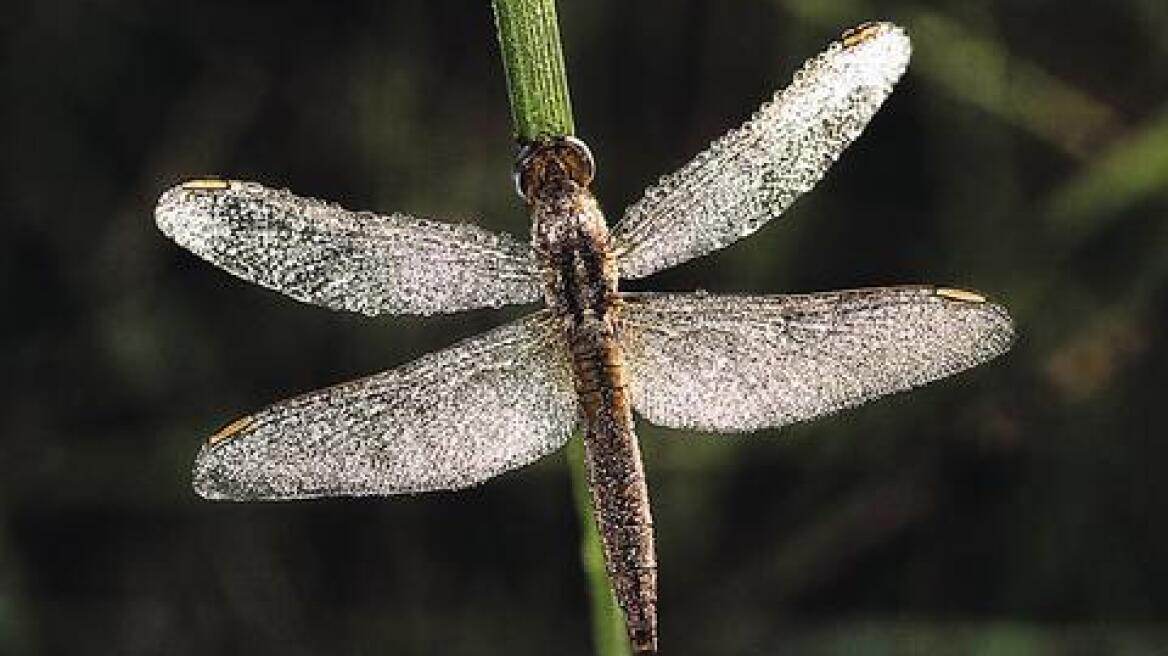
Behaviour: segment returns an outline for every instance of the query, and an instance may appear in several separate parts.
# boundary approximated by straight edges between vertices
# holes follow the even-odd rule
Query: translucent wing
[[[639,278],[719,249],[749,235],[788,208],[796,198],[817,183],[847,145],[857,137],[884,100],[907,66],[911,48],[907,36],[898,27],[888,24],[869,24],[857,29],[804,65],[789,87],[780,92],[741,127],[725,135],[677,172],[662,179],[628,210],[613,232],[621,277]]]
[[[240,500],[267,500],[326,496],[391,494],[464,488],[528,463],[564,445],[575,430],[579,412],[564,345],[546,311],[542,311],[391,371],[310,393],[274,405],[233,423],[209,439],[196,458],[193,486],[203,497]]]
[[[1004,309],[971,292],[920,286],[774,296],[713,296],[694,294],[628,294],[623,311],[623,338],[633,406],[650,421],[666,426],[721,432],[739,432],[776,427],[840,410],[886,394],[907,389],[962,371],[1008,350],[1013,336],[1012,321]]]
[[[386,215],[352,212],[338,206],[248,182],[205,180],[186,183],[164,192],[155,211],[158,228],[182,246],[235,275],[310,303],[372,315],[384,313],[431,314],[538,300],[543,295],[538,270],[530,248],[505,235],[491,233],[473,226],[434,222],[398,214]]]

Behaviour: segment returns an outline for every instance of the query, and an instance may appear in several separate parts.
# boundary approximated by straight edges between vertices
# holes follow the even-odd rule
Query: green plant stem
[[[532,141],[549,137],[573,135],[574,127],[554,0],[493,0],[497,31],[505,70],[516,138],[521,141]]]
[[[521,142],[574,134],[574,128],[554,0],[492,0],[506,76],[516,138]],[[582,439],[576,437],[568,445],[567,458],[581,533],[581,556],[590,596],[594,646],[599,656],[628,656],[630,652],[623,613],[615,602],[606,570],[602,546],[591,504]]]

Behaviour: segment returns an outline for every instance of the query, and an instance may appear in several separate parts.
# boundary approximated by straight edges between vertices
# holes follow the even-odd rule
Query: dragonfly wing
[[[1012,342],[1013,324],[1005,309],[970,292],[923,286],[907,286],[797,295],[755,296],[718,296],[694,294],[627,294],[622,312],[622,332],[633,405],[646,419],[664,426],[720,432],[741,432],[781,426],[837,411],[891,393],[904,390],[959,372],[1005,352]]]
[[[383,495],[464,488],[531,462],[565,444],[576,429],[580,417],[565,346],[548,312],[542,311],[396,369],[285,400],[235,422],[208,439],[198,455],[194,469],[194,488],[203,497],[240,500],[268,500],[328,496]]]
[[[629,208],[613,232],[621,277],[639,278],[724,247],[752,233],[787,209],[800,195],[816,184],[839,155],[862,131],[904,71],[910,55],[910,41],[901,29],[889,24],[869,24],[854,31],[805,64],[789,87],[779,92],[744,125],[722,137],[677,172],[662,179]]]
[[[247,182],[197,179],[164,192],[156,208],[156,221],[162,232],[190,251],[240,277],[309,303],[372,315],[387,313],[429,314],[539,300],[542,291],[538,268],[530,248],[505,235],[491,233],[474,226],[430,221],[399,214],[384,215],[348,211],[336,205]]]

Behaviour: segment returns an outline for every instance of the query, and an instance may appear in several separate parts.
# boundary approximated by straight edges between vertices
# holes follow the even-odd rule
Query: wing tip
[[[220,474],[221,468],[219,459],[212,455],[209,444],[205,443],[196,457],[192,470],[191,487],[197,495],[208,500],[230,500],[234,498],[225,488]]]
[[[226,191],[230,190],[237,185],[238,181],[228,179],[215,176],[206,176],[186,180],[172,186],[162,193],[157,206],[159,210],[169,206],[177,200],[188,197],[192,193],[210,193]]]
[[[880,61],[889,63],[888,69],[894,71],[893,79],[897,78],[907,66],[912,50],[911,41],[905,30],[894,23],[881,21],[872,21],[862,23],[844,32],[837,42],[840,51],[862,57],[872,57]]]
[[[190,215],[188,209],[194,195],[208,195],[231,190],[238,185],[236,181],[212,176],[188,179],[175,185],[161,194],[155,208],[154,215],[157,226],[167,236],[182,243],[180,238],[183,234],[182,221]]]
[[[881,37],[892,36],[899,38],[907,38],[904,29],[894,23],[887,21],[865,21],[851,28],[847,29],[841,34],[840,39],[843,46],[849,48],[854,47]]]
[[[233,500],[247,497],[232,492],[238,485],[238,481],[232,481],[230,476],[226,475],[229,469],[224,467],[223,448],[236,439],[256,423],[254,415],[246,415],[230,422],[206,438],[195,459],[192,471],[192,488],[200,497],[210,500]]]
[[[983,321],[983,330],[981,336],[985,343],[984,357],[978,359],[979,363],[989,360],[1007,351],[1012,347],[1017,335],[1014,320],[1005,307],[992,301],[985,295],[976,291],[947,287],[933,287],[932,291],[933,295],[948,302],[964,305],[975,311]]]

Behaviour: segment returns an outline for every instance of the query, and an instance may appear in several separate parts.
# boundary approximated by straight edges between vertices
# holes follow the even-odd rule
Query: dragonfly
[[[202,497],[243,501],[416,493],[467,488],[551,454],[582,432],[591,497],[614,594],[624,613],[630,642],[637,653],[657,653],[657,561],[648,491],[634,423],[634,411],[654,425],[719,433],[753,432],[808,420],[959,372],[1008,351],[1015,331],[1007,310],[976,292],[930,285],[895,286],[804,294],[623,293],[619,280],[641,278],[731,245],[761,228],[819,181],[845,148],[859,136],[907,67],[912,46],[904,30],[890,23],[868,23],[847,32],[805,66],[742,126],[727,133],[675,173],[659,179],[610,231],[590,188],[596,165],[584,142],[571,136],[522,144],[513,173],[532,221],[529,243],[471,225],[354,211],[248,181],[194,179],[164,192],[156,208],[157,226],[178,244],[230,273],[308,303],[369,315],[442,313],[543,301],[543,309],[395,369],[290,398],[232,422],[205,440],[193,466],[193,487]]]

